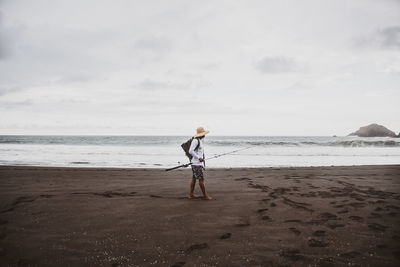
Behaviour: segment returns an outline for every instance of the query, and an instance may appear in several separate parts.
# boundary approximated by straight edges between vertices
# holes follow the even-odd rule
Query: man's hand
[[[199,160],[201,162],[203,162],[203,158],[200,157]]]

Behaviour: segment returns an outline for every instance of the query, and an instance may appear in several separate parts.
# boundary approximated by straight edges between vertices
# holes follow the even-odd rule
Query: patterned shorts
[[[199,166],[191,165],[192,169],[193,177],[193,179],[204,179],[203,170],[203,166]]]

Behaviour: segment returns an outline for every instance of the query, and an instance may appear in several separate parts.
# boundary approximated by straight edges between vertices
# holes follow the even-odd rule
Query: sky
[[[0,0],[0,134],[147,135],[193,135],[198,126],[203,126],[214,135],[346,135],[369,123],[379,123],[398,133],[400,126],[400,0],[315,0],[225,1],[207,0],[197,1],[65,0]]]

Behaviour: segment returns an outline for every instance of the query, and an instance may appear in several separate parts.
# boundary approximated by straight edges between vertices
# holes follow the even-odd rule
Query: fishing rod
[[[208,160],[214,159],[222,156],[234,153],[240,151],[245,150],[250,148],[252,147],[248,147],[240,149],[225,153],[216,155],[212,157],[207,159]],[[184,168],[189,166],[193,164],[191,163],[187,163],[185,164],[179,165],[175,167],[171,168],[165,169],[165,171],[169,171],[180,168],[184,167]]]
[[[206,159],[208,160],[220,157],[221,156],[234,153],[240,151],[245,150],[250,148],[252,147],[248,147],[240,149],[225,153],[213,156],[214,157],[208,158]]]

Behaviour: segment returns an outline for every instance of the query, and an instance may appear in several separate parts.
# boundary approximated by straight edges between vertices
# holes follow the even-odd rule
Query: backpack
[[[194,137],[192,137],[192,138],[186,141],[185,143],[181,144],[181,146],[185,153],[187,157],[191,160],[193,156],[189,153],[189,151],[191,144],[194,139]],[[198,139],[198,143],[195,149],[196,150],[198,149],[200,145],[200,141]]]

